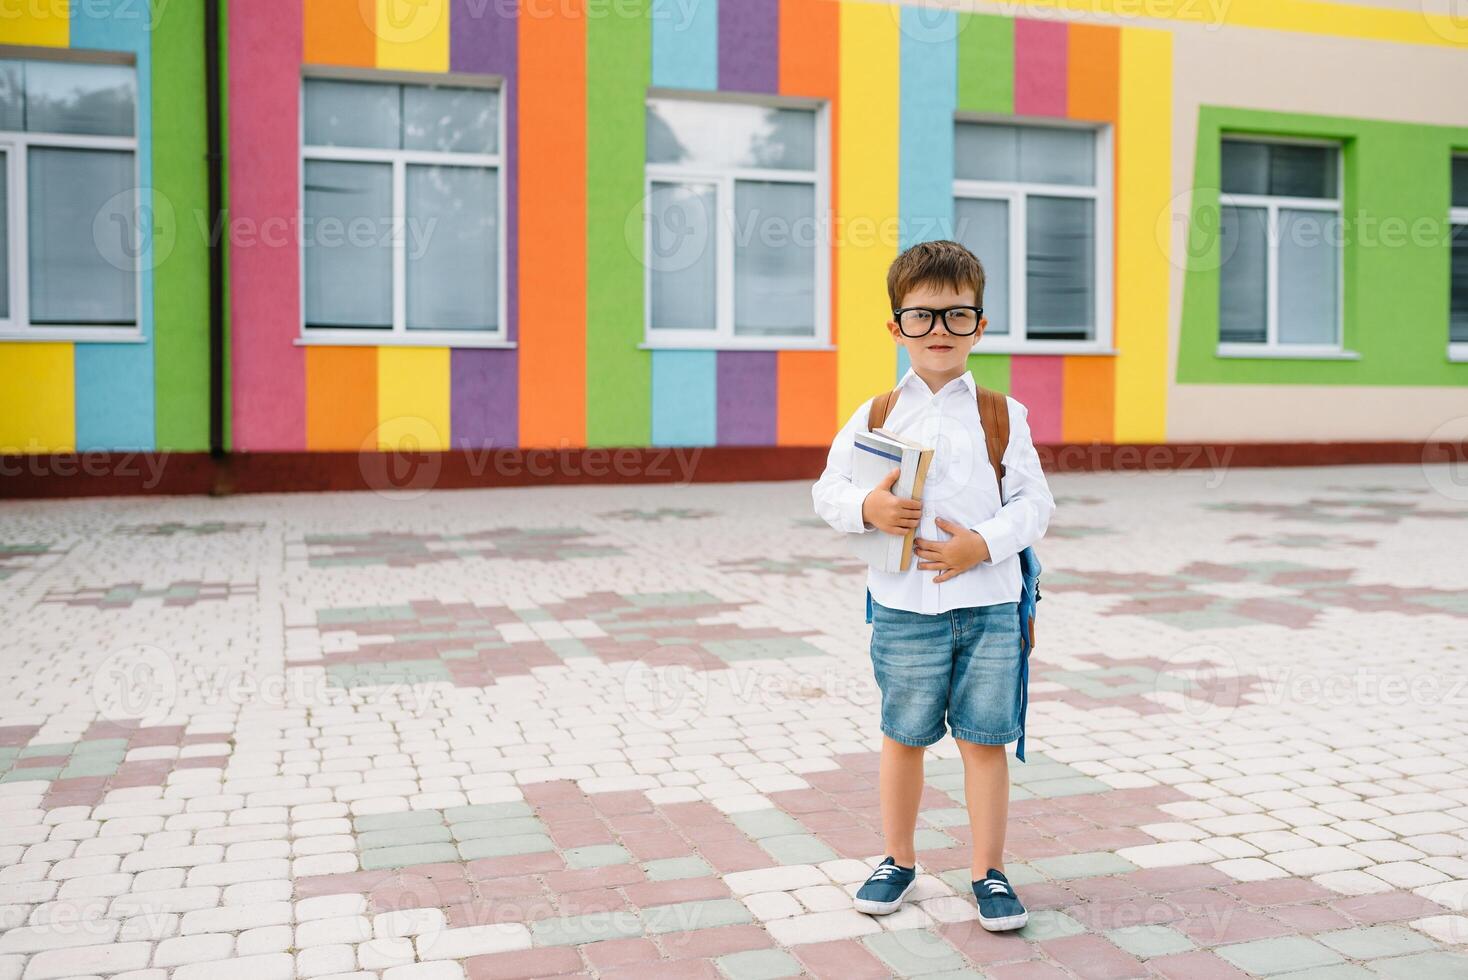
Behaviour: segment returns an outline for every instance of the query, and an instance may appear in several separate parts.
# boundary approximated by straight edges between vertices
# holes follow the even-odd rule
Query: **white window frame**
[[[1452,226],[1461,226],[1468,227],[1468,205],[1455,207],[1450,204],[1449,219],[1449,262],[1451,263]],[[1468,362],[1468,342],[1463,341],[1453,342],[1450,335],[1448,347],[1448,360],[1456,362]],[[1457,153],[1453,155],[1453,159],[1463,159],[1468,160],[1468,154]]]
[[[1306,198],[1260,194],[1233,194],[1219,191],[1220,214],[1223,207],[1234,206],[1266,209],[1267,216],[1266,239],[1267,254],[1266,339],[1262,342],[1217,342],[1216,353],[1219,357],[1270,358],[1333,358],[1356,359],[1360,354],[1344,349],[1344,243],[1336,249],[1337,279],[1335,341],[1327,344],[1286,344],[1278,341],[1279,259],[1279,211],[1283,209],[1331,212],[1344,222],[1344,144],[1338,140],[1231,132],[1221,132],[1218,150],[1221,159],[1223,141],[1303,145],[1329,148],[1335,151],[1335,198]],[[1217,321],[1221,332],[1221,309]]]
[[[1094,184],[1090,186],[954,178],[953,189],[955,205],[959,199],[1005,201],[1008,207],[1010,330],[1005,334],[989,334],[987,327],[972,353],[1067,354],[1113,354],[1113,237],[1114,217],[1113,130],[1110,125],[1065,119],[964,112],[955,115],[954,131],[965,123],[1080,130],[1094,133]],[[1094,336],[1087,340],[1062,340],[1027,337],[1027,230],[1025,200],[1028,196],[1065,197],[1093,200],[1095,209],[1094,276]]]
[[[680,349],[765,351],[784,350],[830,350],[830,272],[831,250],[829,238],[830,186],[829,105],[823,100],[803,98],[650,88],[643,109],[658,101],[729,102],[773,108],[815,110],[815,172],[772,168],[720,168],[644,163],[643,257],[651,254],[651,225],[645,210],[655,181],[715,184],[716,282],[716,321],[714,330],[652,328],[652,263],[644,261],[644,341],[638,349]],[[739,336],[734,333],[735,299],[735,240],[734,189],[736,180],[755,180],[813,185],[815,230],[814,333],[810,337]]]
[[[89,326],[85,324],[31,324],[29,318],[29,221],[27,185],[28,154],[31,147],[119,150],[132,154],[133,216],[139,216],[141,183],[137,134],[141,125],[141,87],[138,83],[136,58],[127,52],[71,52],[0,45],[0,59],[44,61],[75,65],[102,64],[125,66],[133,72],[135,97],[131,137],[123,137],[0,130],[0,150],[6,170],[7,211],[8,227],[0,229],[7,237],[9,285],[8,315],[0,318],[0,342],[146,343],[142,325],[143,305],[143,276],[146,264],[141,253],[134,274],[134,322],[132,326]]]
[[[518,345],[508,339],[508,266],[506,124],[508,100],[512,97],[508,80],[501,76],[452,72],[428,73],[313,66],[304,67],[298,91],[298,264],[300,285],[298,301],[298,346],[384,346],[474,348],[512,348]],[[406,328],[406,167],[421,164],[495,169],[497,177],[498,291],[498,327],[494,330],[431,330]],[[393,321],[391,330],[359,328],[307,328],[306,323],[306,264],[305,167],[307,161],[388,163],[392,166],[392,235]],[[329,80],[431,87],[474,88],[497,91],[499,97],[497,153],[477,154],[419,150],[309,146],[305,141],[306,87],[308,80]]]

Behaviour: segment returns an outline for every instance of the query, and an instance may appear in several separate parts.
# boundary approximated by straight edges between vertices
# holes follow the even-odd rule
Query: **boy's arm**
[[[983,564],[997,564],[1039,541],[1045,534],[1055,509],[1055,503],[1042,469],[1027,420],[1027,407],[1007,397],[1007,404],[1016,408],[1010,412],[1010,439],[1002,459],[1005,469],[1003,488],[1005,501],[995,516],[973,527],[987,542],[990,556]]]
[[[870,403],[870,398],[860,406],[834,438],[823,474],[812,487],[812,496],[816,513],[837,531],[859,533],[874,530],[873,526],[864,522],[862,515],[863,503],[870,490],[857,487],[852,483],[854,443],[855,433],[864,429]]]

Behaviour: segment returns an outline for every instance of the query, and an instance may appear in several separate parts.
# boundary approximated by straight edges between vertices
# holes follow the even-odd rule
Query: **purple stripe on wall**
[[[779,90],[779,0],[719,0],[718,61],[719,87],[722,91],[774,93]],[[808,39],[814,44],[825,39]]]
[[[778,398],[777,391],[777,351],[719,351],[717,357],[717,445],[772,445],[776,443]]]
[[[507,246],[505,296],[508,340],[518,339],[518,250],[513,245],[518,239],[518,134],[517,101],[513,88],[517,77],[518,51],[515,6],[477,0],[451,0],[450,61],[451,70],[501,75],[505,81],[500,91],[500,109],[505,115],[502,178],[505,184],[504,240]],[[519,441],[517,352],[512,349],[453,349],[451,357],[451,444],[456,448],[515,446]]]

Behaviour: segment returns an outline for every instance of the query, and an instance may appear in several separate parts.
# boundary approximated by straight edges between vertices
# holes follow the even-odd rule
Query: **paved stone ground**
[[[1413,466],[1052,476],[1059,512],[1045,543],[1027,766],[1014,762],[1008,868],[1033,912],[1024,931],[991,936],[975,924],[959,766],[951,739],[931,749],[918,839],[922,889],[902,913],[879,919],[854,912],[849,898],[881,852],[875,772],[879,744],[859,567],[811,511],[808,484],[546,488],[397,497],[358,495],[8,503],[0,512],[0,978],[86,975],[263,980],[277,976],[486,977],[1131,977],[1468,978],[1468,497],[1442,473]]]

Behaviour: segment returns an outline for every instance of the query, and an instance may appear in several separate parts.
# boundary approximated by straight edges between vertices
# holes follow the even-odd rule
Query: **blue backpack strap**
[[[869,587],[866,591],[866,623],[871,624],[873,621],[873,615],[872,598]]]

